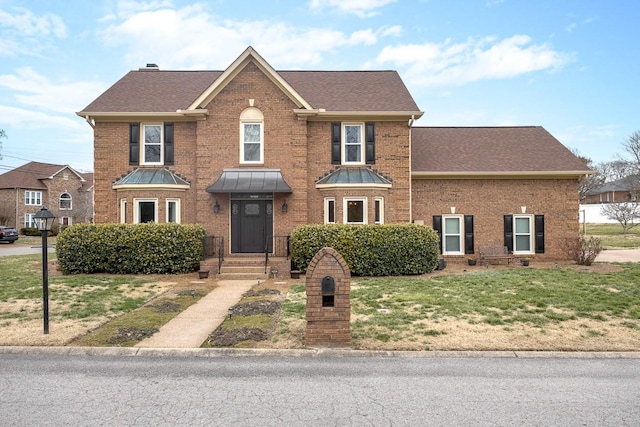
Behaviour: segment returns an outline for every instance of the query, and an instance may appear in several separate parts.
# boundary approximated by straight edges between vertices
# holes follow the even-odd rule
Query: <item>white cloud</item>
[[[482,80],[510,78],[537,71],[559,69],[572,60],[572,55],[560,52],[545,44],[532,44],[530,36],[517,35],[501,40],[494,37],[486,37],[478,39],[471,38],[462,43],[454,43],[449,39],[441,43],[411,44],[385,47],[376,58],[379,64],[390,63],[398,67],[406,68],[405,76],[411,84],[428,86],[441,85],[459,85]]]
[[[76,131],[85,131],[85,126],[89,126],[83,120],[71,113],[64,115],[60,115],[34,111],[29,109],[13,107],[12,106],[0,105],[0,117],[2,117],[5,125],[20,129],[27,129],[31,130],[40,129],[50,129]]]
[[[72,114],[84,107],[99,93],[105,89],[104,85],[92,82],[80,81],[75,81],[56,83],[51,82],[47,77],[38,73],[30,68],[15,69],[15,74],[8,74],[0,75],[0,86],[10,90],[14,95],[16,102],[24,106],[41,110],[46,112],[65,113]]]
[[[23,7],[15,8],[11,11],[4,10],[0,10],[0,54],[27,54],[36,55],[46,50],[50,43],[50,38],[62,39],[66,38],[68,33],[67,28],[63,20],[58,15],[51,13],[47,13],[37,14]]]
[[[353,14],[362,18],[373,16],[380,13],[375,10],[383,7],[388,4],[396,2],[398,0],[311,0],[309,3],[309,7],[315,10],[319,10],[327,8],[333,9],[337,9],[342,12]]]
[[[125,62],[134,69],[146,63],[157,63],[161,69],[185,68],[190,69],[218,69],[228,66],[248,45],[252,46],[275,67],[302,67],[321,63],[323,55],[332,53],[343,46],[373,45],[382,37],[397,35],[402,29],[397,26],[385,26],[378,30],[362,29],[350,33],[324,28],[300,28],[286,23],[265,21],[244,21],[222,20],[207,12],[201,4],[195,4],[179,9],[166,8],[164,2],[156,2],[136,13],[126,13],[110,23],[100,34],[107,44],[114,46],[126,46]]]

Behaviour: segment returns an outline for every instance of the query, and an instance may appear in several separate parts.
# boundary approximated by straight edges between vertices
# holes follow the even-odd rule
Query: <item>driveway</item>
[[[31,245],[23,245],[16,243],[12,244],[4,243],[0,243],[0,256],[24,255],[29,254],[38,254],[42,253],[42,245],[29,246]],[[55,252],[55,248],[51,246],[48,247],[48,252]]]
[[[611,249],[603,250],[597,257],[595,261],[598,262],[640,262],[640,248],[636,248],[632,249]]]

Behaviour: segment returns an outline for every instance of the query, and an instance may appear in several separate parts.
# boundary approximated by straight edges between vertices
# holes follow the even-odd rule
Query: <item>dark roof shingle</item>
[[[323,108],[329,111],[419,111],[417,106],[397,72],[393,71],[283,71],[277,73],[314,108]],[[179,109],[186,109],[221,75],[223,71],[181,71],[140,70],[129,72],[85,108],[81,113],[142,112],[174,112]]]
[[[539,172],[563,172],[572,171],[588,173],[590,170],[583,161],[577,157],[541,126],[531,126],[528,127],[412,127],[412,171],[427,173],[470,173]]]

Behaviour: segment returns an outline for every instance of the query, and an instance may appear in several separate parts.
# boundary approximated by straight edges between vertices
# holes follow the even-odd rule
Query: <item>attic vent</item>
[[[145,68],[140,68],[140,70],[159,70],[159,68],[157,64],[153,63],[147,63]]]

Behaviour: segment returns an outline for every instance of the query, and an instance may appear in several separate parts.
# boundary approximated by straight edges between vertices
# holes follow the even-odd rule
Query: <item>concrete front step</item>
[[[231,256],[225,258],[220,270],[220,274],[216,274],[215,277],[220,280],[267,280],[270,275],[270,269],[268,266],[265,274],[264,258],[261,256],[257,257],[237,256]],[[200,264],[201,269],[207,269],[213,274],[217,273],[218,263],[217,259],[215,260],[205,260]]]
[[[216,275],[216,279],[221,280],[256,280],[265,281],[269,279],[269,275],[262,272],[259,274],[245,273],[239,272],[241,273],[223,273]]]

